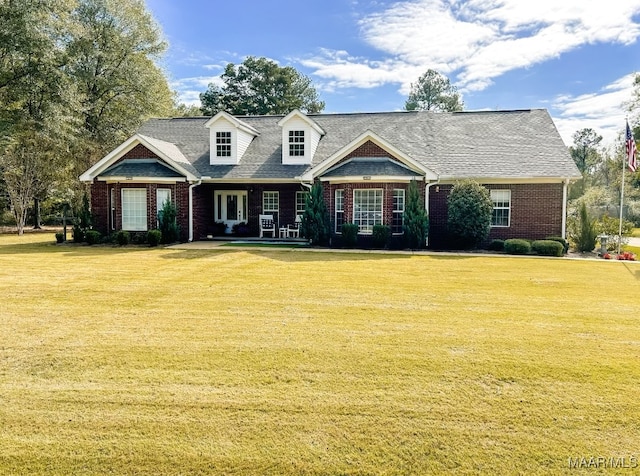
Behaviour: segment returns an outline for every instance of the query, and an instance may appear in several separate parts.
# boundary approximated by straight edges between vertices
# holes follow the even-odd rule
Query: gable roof
[[[320,114],[307,116],[324,132],[310,165],[282,165],[282,131],[280,126],[283,116],[243,116],[234,118],[258,133],[237,165],[211,165],[209,160],[210,146],[209,130],[205,126],[212,119],[206,117],[162,119],[153,119],[144,124],[137,135],[173,161],[199,178],[234,181],[266,180],[298,181],[303,177],[317,176],[317,172],[330,168],[345,150],[367,134],[398,153],[406,166],[417,168],[442,180],[473,178],[481,180],[555,180],[580,178],[579,173],[551,118],[546,110],[533,110],[439,113],[421,111],[376,113]],[[183,156],[190,168],[181,160]]]

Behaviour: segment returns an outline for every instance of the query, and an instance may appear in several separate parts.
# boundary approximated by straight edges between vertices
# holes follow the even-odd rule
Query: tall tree
[[[428,69],[423,75],[419,77],[417,82],[411,84],[411,89],[407,100],[404,107],[407,111],[417,110],[443,112],[451,112],[463,110],[464,104],[460,95],[447,77],[434,70]]]
[[[146,8],[142,0],[79,0],[73,15],[77,32],[70,43],[68,50],[72,61],[68,69],[78,87],[82,103],[82,141],[77,152],[84,157],[75,164],[78,173],[86,169],[106,153],[133,133],[147,117],[169,115],[173,106],[173,96],[163,72],[154,62],[167,50],[160,29]]]
[[[602,136],[598,134],[591,128],[585,128],[575,132],[572,137],[574,145],[570,147],[570,153],[580,172],[585,176],[594,172],[596,168],[601,161],[601,156],[598,147],[602,140]]]
[[[224,85],[209,84],[207,91],[200,95],[202,113],[206,115],[213,115],[221,111],[225,111],[235,115],[252,115],[285,114],[296,108],[308,113],[318,113],[324,109],[325,103],[321,101],[309,78],[299,72],[291,66],[281,67],[273,61],[267,59],[248,56],[240,66],[229,62],[220,78]]]

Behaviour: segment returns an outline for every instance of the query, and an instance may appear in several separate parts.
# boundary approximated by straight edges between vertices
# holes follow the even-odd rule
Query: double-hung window
[[[354,194],[353,209],[354,221],[359,227],[359,233],[368,234],[372,234],[374,225],[382,225],[383,205],[383,193],[382,189],[355,189]]]
[[[277,213],[279,210],[279,192],[275,191],[263,191],[263,213]]]
[[[491,220],[491,227],[510,227],[510,221],[511,195],[511,190],[491,190],[490,193],[491,199],[493,203],[493,208]]]
[[[306,201],[308,194],[308,192],[302,191],[297,191],[296,194],[296,216],[301,216],[304,214],[306,206]]]
[[[216,133],[216,157],[231,157],[231,131],[220,131]]]
[[[304,130],[290,130],[288,135],[289,139],[289,156],[301,157],[305,155],[305,134]]]
[[[166,203],[171,201],[171,189],[165,188],[158,188],[156,191],[157,198],[156,203],[156,210],[158,219],[156,227],[159,227],[162,213],[164,207]]]
[[[405,206],[405,189],[393,189],[393,202],[392,221],[391,230],[393,234],[403,234],[403,221]]]
[[[344,189],[336,189],[335,192],[335,233],[341,233],[342,229],[342,226],[344,222]]]
[[[122,229],[129,231],[147,231],[147,198],[146,189],[141,189],[127,188],[122,190]]]

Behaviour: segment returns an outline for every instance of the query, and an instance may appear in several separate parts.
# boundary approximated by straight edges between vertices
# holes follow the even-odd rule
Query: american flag
[[[627,120],[626,127],[626,154],[628,165],[631,171],[635,172],[637,167],[637,151],[635,141]]]

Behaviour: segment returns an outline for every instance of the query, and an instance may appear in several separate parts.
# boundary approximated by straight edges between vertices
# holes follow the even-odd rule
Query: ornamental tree
[[[448,198],[448,232],[453,246],[465,249],[477,247],[488,236],[490,228],[493,204],[488,190],[475,181],[465,180],[455,184]]]

